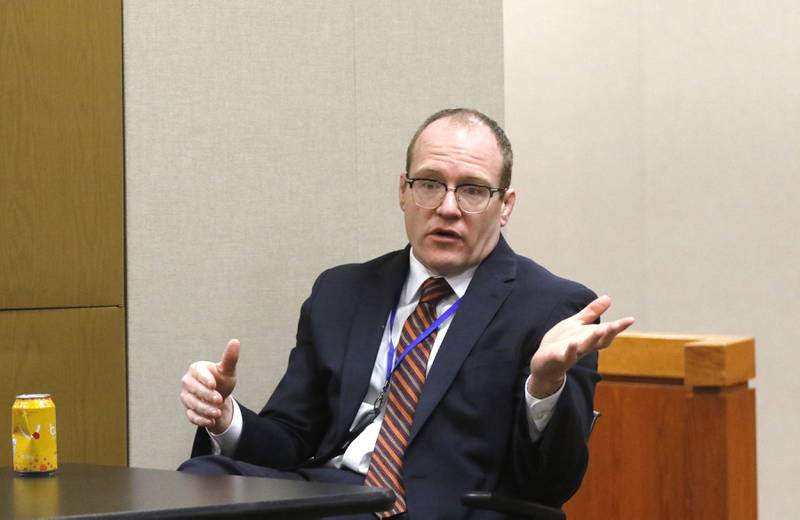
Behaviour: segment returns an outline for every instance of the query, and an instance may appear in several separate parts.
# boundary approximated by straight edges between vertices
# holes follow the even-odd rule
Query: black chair
[[[473,491],[462,495],[461,503],[470,508],[486,510],[507,514],[510,519],[523,518],[538,520],[566,520],[566,514],[560,509],[530,501],[506,496],[489,491]],[[601,414],[595,409],[590,426],[589,435],[591,435],[596,422]]]
[[[566,515],[562,510],[533,502],[499,495],[492,492],[480,491],[465,493],[461,499],[462,504],[470,508],[488,510],[506,514],[511,518],[531,518],[537,520],[566,520]]]

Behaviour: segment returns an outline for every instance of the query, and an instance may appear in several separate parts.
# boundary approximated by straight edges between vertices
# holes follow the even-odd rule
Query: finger
[[[581,345],[580,352],[582,356],[590,352],[600,350],[609,347],[617,335],[631,326],[635,321],[632,317],[627,317],[607,323],[596,325],[591,334],[587,336]]]
[[[635,321],[633,317],[627,317],[607,323],[607,331],[603,340],[603,345],[599,348],[605,348],[611,344],[618,334],[629,328]]]
[[[601,349],[608,345],[613,338],[613,325],[610,323],[598,324],[582,325],[580,334],[575,336],[572,340],[577,346],[577,353],[580,358],[590,353]]]
[[[188,374],[194,378],[198,384],[212,390],[216,389],[216,379],[210,368],[214,364],[209,362],[196,362],[191,365],[190,366]]]
[[[231,339],[226,346],[222,356],[221,362],[217,365],[222,375],[229,376],[235,376],[236,370],[236,364],[237,364],[240,351],[240,343],[238,339]]]
[[[199,399],[194,395],[184,390],[181,393],[180,398],[185,408],[193,411],[198,415],[209,419],[213,419],[221,415],[221,411],[218,407]]]
[[[599,349],[599,346],[606,335],[606,324],[596,325],[584,325],[585,332],[573,340],[577,346],[577,352],[578,356],[582,357]]]
[[[209,388],[195,379],[191,374],[187,373],[183,377],[181,381],[183,390],[193,394],[198,398],[213,405],[217,405],[221,404],[223,400],[221,395],[217,392]]]
[[[575,315],[583,324],[589,324],[595,322],[610,306],[612,301],[610,297],[606,295],[602,295],[594,300],[585,307],[580,312]]]
[[[200,416],[190,409],[186,409],[186,414],[189,421],[193,424],[197,426],[204,427],[209,427],[213,425],[215,421]]]
[[[209,363],[208,366],[201,367],[199,366],[192,366],[188,372],[182,377],[181,382],[183,388],[203,399],[210,402],[221,402],[221,395],[215,391],[216,387],[216,379],[209,367],[213,368],[215,366]]]
[[[615,321],[619,328],[619,330],[617,333],[624,331],[635,323],[635,317],[626,317]]]
[[[580,347],[579,342],[575,341],[571,341],[566,348],[564,358],[566,367],[572,367],[577,361],[580,351]]]
[[[195,413],[204,417],[213,419],[221,414],[219,407],[211,403],[203,401],[185,390],[181,392],[180,397],[181,401],[185,408],[193,410]]]
[[[617,335],[629,327],[633,324],[633,318],[630,317],[617,320],[600,325],[598,329],[599,333],[599,343],[602,345],[598,348],[604,348],[610,345]]]

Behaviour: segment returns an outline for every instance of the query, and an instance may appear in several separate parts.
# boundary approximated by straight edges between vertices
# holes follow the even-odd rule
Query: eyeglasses
[[[466,213],[475,214],[480,213],[486,210],[494,193],[505,191],[509,188],[496,188],[475,184],[461,184],[451,189],[444,183],[437,180],[422,178],[411,178],[406,175],[406,183],[410,186],[413,199],[417,206],[426,209],[436,209],[441,205],[448,191],[454,191],[457,204],[460,210]]]

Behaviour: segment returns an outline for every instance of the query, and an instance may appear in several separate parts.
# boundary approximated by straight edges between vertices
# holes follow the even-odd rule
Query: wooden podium
[[[590,465],[581,489],[564,507],[569,520],[703,519],[754,520],[757,516],[755,429],[755,391],[748,387],[748,380],[755,377],[754,340],[750,338],[673,336],[627,333],[619,336],[611,347],[600,354],[599,369],[604,378],[597,388],[595,406],[601,413],[590,441]]]

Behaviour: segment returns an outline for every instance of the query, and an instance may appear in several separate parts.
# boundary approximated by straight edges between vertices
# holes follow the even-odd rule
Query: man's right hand
[[[203,427],[216,434],[224,432],[230,425],[233,415],[233,405],[230,396],[236,384],[236,367],[240,350],[240,342],[236,339],[231,339],[225,348],[220,362],[199,361],[191,364],[188,370],[181,379],[182,388],[180,398],[190,422],[198,426]]]

